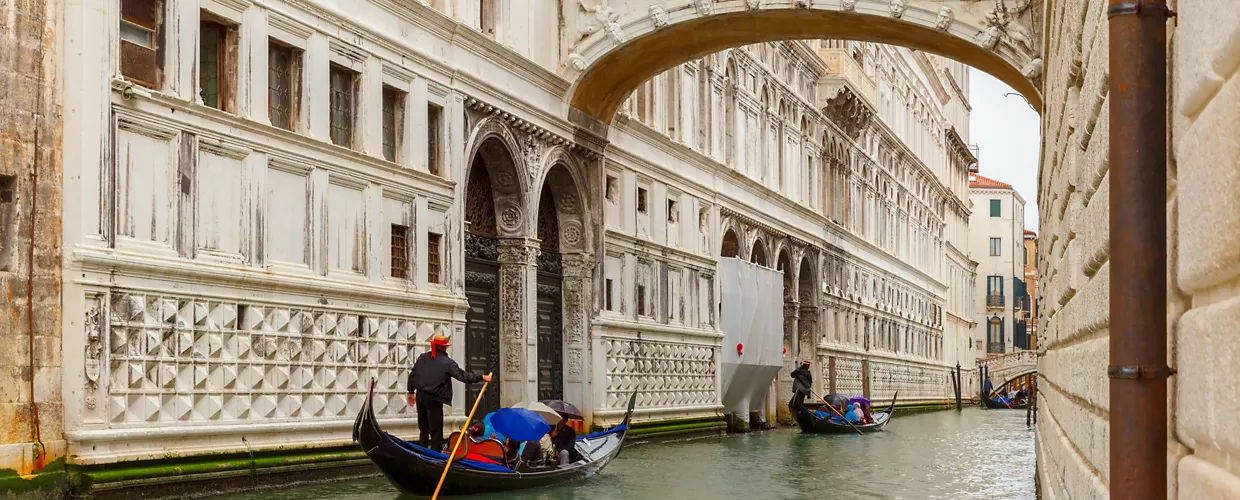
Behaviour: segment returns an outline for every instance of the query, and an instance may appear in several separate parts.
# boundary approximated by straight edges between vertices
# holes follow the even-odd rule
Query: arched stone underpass
[[[1041,40],[1044,0],[681,0],[580,0],[564,7],[568,53],[561,74],[573,84],[568,95],[570,120],[601,133],[630,92],[650,77],[676,65],[727,48],[762,42],[797,39],[845,39],[898,45],[950,57],[993,75],[1025,95],[1035,108],[1041,108],[1042,41]]]

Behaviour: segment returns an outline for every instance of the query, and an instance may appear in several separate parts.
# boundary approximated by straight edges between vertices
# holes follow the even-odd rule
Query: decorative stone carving
[[[1026,54],[1037,54],[1032,38],[1019,22],[1015,22],[1015,15],[1019,14],[1029,7],[1030,1],[1019,5],[1017,9],[1009,9],[1006,5],[1005,0],[996,0],[994,8],[984,16],[983,23],[988,26],[981,35],[980,44],[989,50],[994,50],[1000,41],[1005,40]]]
[[[954,21],[954,12],[949,6],[941,6],[938,12],[936,20],[936,28],[943,31],[948,31]]]
[[[524,271],[523,266],[515,265],[502,265],[500,272],[500,324],[501,334],[505,340],[505,356],[504,371],[510,374],[520,374],[522,366],[522,340],[524,336],[523,319]],[[507,246],[500,250],[509,250]]]
[[[583,56],[576,52],[572,52],[567,56],[571,66],[578,71],[583,71],[587,68],[587,63]]]
[[[843,0],[841,6],[841,10],[845,12],[855,12],[856,8],[856,0]]]
[[[746,0],[746,7],[751,10],[757,10],[760,6],[761,0]]]
[[[541,170],[543,152],[545,148],[543,143],[535,134],[528,134],[521,140],[521,153],[525,162],[526,171],[530,179],[530,184],[533,184]]]
[[[561,237],[561,243],[568,248],[581,248],[583,241],[583,228],[580,222],[575,220],[564,222]]]
[[[809,8],[810,4],[810,0],[797,0],[794,2],[794,6],[798,8]]]
[[[85,405],[87,409],[94,410],[97,405],[94,393],[98,390],[102,368],[103,333],[101,319],[103,305],[102,301],[96,299],[92,301],[94,305],[87,311],[84,323],[85,333],[85,374],[86,390]]]
[[[711,14],[713,9],[713,0],[695,0],[694,4],[697,9],[698,13],[703,16]]]
[[[505,231],[512,232],[516,232],[522,227],[522,213],[520,209],[515,206],[510,205],[503,208],[499,215],[499,224]]]
[[[587,36],[591,35],[602,29],[607,32],[618,44],[626,42],[626,37],[618,22],[619,14],[614,8],[609,5],[610,0],[600,0],[598,5],[594,7],[589,7],[585,5],[584,0],[578,0],[578,4],[583,11],[594,15],[595,19],[594,24],[589,25],[581,29],[582,36]]]
[[[652,5],[649,9],[649,15],[656,29],[664,27],[668,24],[668,17],[665,9],[660,5]]]
[[[497,261],[499,257],[498,247],[496,239],[477,235],[467,232],[465,235],[465,256],[490,261]]]
[[[907,4],[906,0],[890,0],[890,17],[894,19],[898,19],[902,18],[906,8]]]
[[[564,304],[564,312],[565,342],[569,345],[575,345],[584,343],[584,310],[586,302],[586,297],[581,279],[569,279],[564,282],[563,298]]]
[[[1023,76],[1031,80],[1036,79],[1040,77],[1043,69],[1043,60],[1040,58],[1035,58],[1025,65],[1021,70]]]
[[[568,374],[573,377],[578,377],[582,376],[584,372],[583,365],[583,357],[582,350],[578,348],[569,348],[566,353],[568,370]]]

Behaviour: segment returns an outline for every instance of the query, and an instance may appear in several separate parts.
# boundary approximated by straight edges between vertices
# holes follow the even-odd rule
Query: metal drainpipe
[[[1167,499],[1167,378],[1170,374],[1166,351],[1166,277],[1167,39],[1167,20],[1172,14],[1164,0],[1109,0],[1110,140],[1110,326],[1110,392],[1110,496],[1119,499]]]

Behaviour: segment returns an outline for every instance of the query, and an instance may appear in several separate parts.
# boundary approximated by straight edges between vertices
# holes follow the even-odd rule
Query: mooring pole
[[[960,363],[957,361],[954,377],[956,401],[956,407],[958,411],[962,411],[962,371]]]
[[[1109,150],[1110,172],[1109,226],[1110,234],[1109,335],[1110,473],[1110,498],[1133,500],[1167,498],[1167,377],[1166,290],[1167,107],[1167,19],[1173,15],[1165,0],[1109,0]]]

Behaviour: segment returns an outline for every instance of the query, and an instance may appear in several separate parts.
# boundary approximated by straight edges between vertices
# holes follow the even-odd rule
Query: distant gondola
[[[802,432],[808,433],[831,434],[854,434],[859,430],[864,433],[881,432],[890,419],[895,407],[895,399],[894,396],[891,405],[883,412],[873,414],[874,424],[856,424],[850,425],[844,422],[838,422],[818,417],[807,406],[820,407],[822,403],[806,403],[795,411],[795,418]]]
[[[1026,409],[1028,405],[1027,401],[1019,403],[1011,403],[1007,404],[988,398],[982,400],[987,409]]]
[[[630,398],[623,422],[612,429],[577,438],[576,449],[585,458],[567,466],[530,467],[523,464],[510,468],[505,465],[472,460],[454,460],[443,484],[441,495],[459,495],[489,493],[545,486],[594,475],[618,455],[623,445],[635,402],[635,394]],[[396,487],[405,493],[429,495],[433,493],[443,471],[447,454],[439,453],[403,440],[383,431],[379,425],[372,406],[373,385],[355,422],[353,438],[361,444],[362,449]]]

